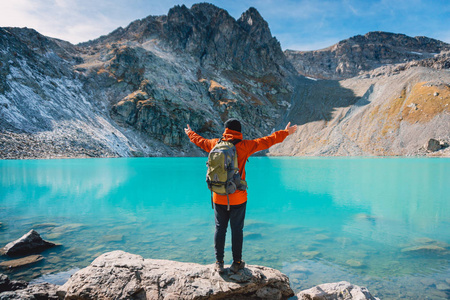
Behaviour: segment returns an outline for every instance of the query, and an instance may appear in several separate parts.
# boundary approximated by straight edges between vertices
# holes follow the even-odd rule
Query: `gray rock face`
[[[254,7],[250,8],[237,20],[230,16],[227,11],[207,3],[194,4],[190,9],[184,5],[176,6],[169,10],[167,16],[149,17],[132,23],[124,29],[120,28],[107,36],[78,45],[84,47],[97,47],[125,39],[144,44],[146,40],[156,38],[160,40],[160,46],[167,47],[178,52],[187,52],[200,61],[202,66],[212,66],[219,69],[239,71],[254,76],[261,76],[269,72],[278,73],[282,67],[294,72],[293,67],[287,61],[276,38],[272,37],[268,24]]]
[[[25,255],[42,252],[42,251],[55,246],[55,244],[47,241],[43,240],[38,233],[34,230],[30,230],[29,232],[17,240],[9,243],[1,249],[2,253],[7,254],[5,255],[12,256]]]
[[[24,300],[56,300],[61,299],[57,293],[58,286],[48,283],[42,283],[44,284],[28,285],[26,288],[6,291],[0,293],[0,300],[7,300],[11,299]]]
[[[10,280],[7,275],[4,274],[0,274],[0,293],[6,291],[14,291],[19,289],[23,289],[27,287],[28,285],[28,283],[24,281],[18,281]]]
[[[72,66],[82,62],[79,48],[69,43],[43,36],[33,30],[16,28],[0,28],[0,157],[5,158],[85,157],[98,156],[117,156],[121,152],[121,156],[127,154],[126,147],[118,147],[117,144],[125,144],[118,130],[107,121],[108,117],[102,112],[98,102],[93,106],[89,90],[84,88],[81,78]]]
[[[57,294],[57,290],[58,286],[52,284],[46,283],[34,285],[30,285],[24,281],[18,281],[10,280],[5,274],[0,274],[0,300],[16,299],[25,300],[44,300],[55,300],[59,299]]]
[[[65,299],[195,299],[251,299],[257,297],[267,299],[286,299],[294,294],[289,285],[289,279],[283,274],[276,270],[270,268],[257,266],[249,266],[236,275],[220,275],[214,271],[214,265],[202,265],[191,263],[185,263],[162,260],[144,259],[140,256],[131,254],[121,251],[113,251],[102,255],[93,261],[91,265],[75,273],[59,290],[60,295],[65,294]]]
[[[294,66],[299,74],[312,77],[326,79],[335,79],[339,80],[356,76],[364,72],[372,70],[383,65],[403,63],[410,61],[418,61],[432,57],[442,51],[450,50],[450,45],[440,41],[425,37],[411,37],[401,34],[396,34],[384,32],[369,32],[363,36],[359,35],[340,42],[332,46],[325,49],[313,51],[300,51],[286,50],[285,54],[288,59]]]
[[[357,286],[345,281],[334,283],[328,283],[322,284],[307,290],[302,291],[296,295],[299,300],[361,300],[374,300],[379,299],[371,295],[369,291],[365,287],[361,287]]]
[[[222,132],[222,122],[232,116],[240,118],[248,130],[248,134],[256,136],[259,132],[271,130],[284,108],[281,103],[290,96],[289,84],[286,75],[293,74],[294,70],[283,55],[278,41],[272,37],[267,23],[254,8],[250,8],[236,21],[226,11],[210,4],[202,3],[194,5],[189,9],[185,6],[176,6],[170,10],[167,16],[147,18],[143,20],[134,22],[124,29],[105,37],[82,45],[86,47],[104,47],[106,42],[119,44],[124,38],[134,41],[138,45],[131,47],[127,45],[117,46],[103,56],[113,59],[104,65],[105,70],[114,78],[128,84],[130,93],[124,96],[112,85],[110,94],[116,94],[110,115],[119,123],[128,125],[171,147],[181,147],[187,143],[182,128],[187,122],[201,134],[213,134],[218,137]],[[156,52],[154,47],[166,52],[163,56]],[[174,85],[183,87],[175,90]],[[179,68],[178,64],[183,64],[183,68]],[[189,58],[183,57],[189,54]]]

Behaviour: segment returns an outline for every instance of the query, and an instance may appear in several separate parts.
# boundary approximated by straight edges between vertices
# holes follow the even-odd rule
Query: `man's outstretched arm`
[[[215,145],[217,143],[217,139],[206,139],[196,133],[190,128],[189,124],[187,124],[187,126],[184,130],[191,142],[205,151],[209,153]]]
[[[286,126],[284,130],[280,130],[273,133],[271,135],[256,139],[248,141],[250,145],[250,153],[252,154],[259,151],[264,150],[265,150],[278,143],[279,143],[283,142],[286,137],[296,132],[297,128],[297,125],[293,125],[292,127],[290,121]]]

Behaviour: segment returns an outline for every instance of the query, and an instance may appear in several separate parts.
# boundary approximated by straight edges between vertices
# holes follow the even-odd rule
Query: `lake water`
[[[292,288],[297,292],[321,283],[345,280],[368,288],[372,294],[383,299],[445,299],[450,297],[450,159],[442,158],[278,158],[252,157],[247,164],[249,190],[243,256],[247,263],[264,265],[279,269],[290,277]],[[63,244],[43,253],[45,259],[32,267],[6,272],[11,278],[62,283],[73,270],[87,266],[95,257],[105,252],[118,249],[141,255],[145,258],[167,259],[205,264],[214,263],[213,237],[214,229],[214,217],[210,202],[210,194],[205,182],[206,158],[122,158],[112,159],[23,160],[0,161],[0,246],[18,238],[33,228],[45,239]],[[230,239],[228,235],[226,249],[226,262],[231,263]]]

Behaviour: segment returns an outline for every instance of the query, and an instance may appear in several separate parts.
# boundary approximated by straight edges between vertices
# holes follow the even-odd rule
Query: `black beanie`
[[[226,129],[227,128],[236,131],[241,132],[241,125],[240,121],[234,118],[227,120],[224,125]]]

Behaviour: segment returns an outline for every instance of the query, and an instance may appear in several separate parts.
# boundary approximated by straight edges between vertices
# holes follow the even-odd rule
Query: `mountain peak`
[[[251,7],[241,15],[240,19],[249,23],[250,26],[254,25],[253,24],[253,22],[265,22],[265,21],[260,14],[256,8],[252,7]]]
[[[250,7],[247,11],[243,13],[237,21],[239,25],[255,39],[259,43],[264,43],[272,39],[272,36],[268,24],[254,7]]]

